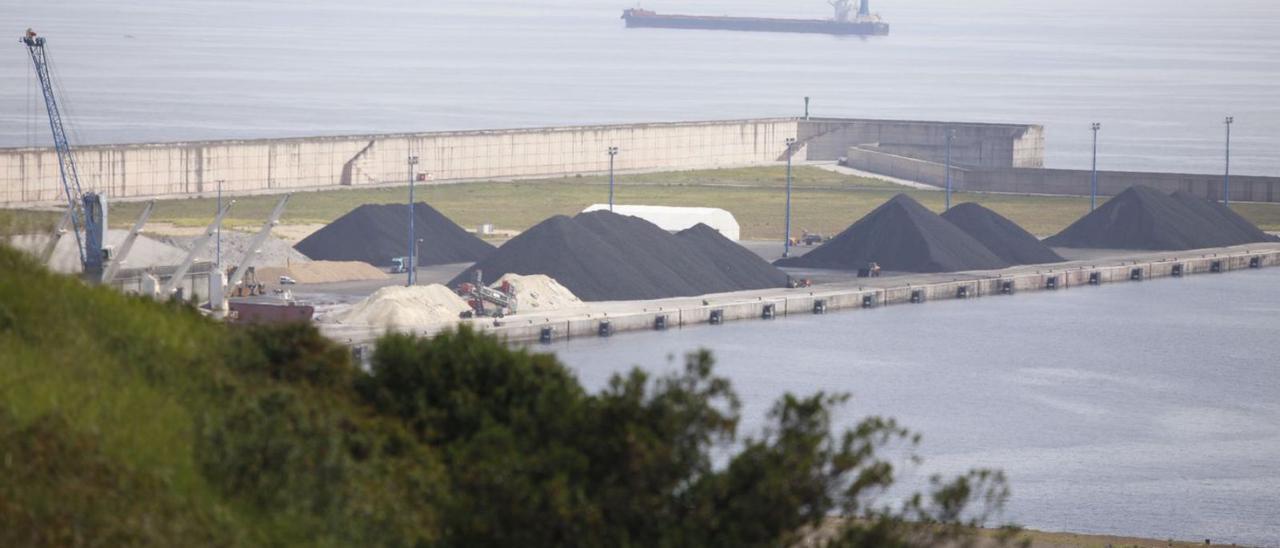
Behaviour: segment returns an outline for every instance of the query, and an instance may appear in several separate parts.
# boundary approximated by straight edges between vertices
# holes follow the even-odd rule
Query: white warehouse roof
[[[675,232],[703,223],[715,229],[730,240],[737,241],[740,236],[740,226],[732,214],[724,209],[703,207],[681,207],[638,205],[614,205],[614,213],[642,218],[668,231]],[[593,204],[582,211],[609,210],[608,204]]]

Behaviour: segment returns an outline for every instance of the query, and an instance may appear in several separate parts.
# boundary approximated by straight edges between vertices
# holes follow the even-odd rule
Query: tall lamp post
[[[614,209],[614,198],[615,194],[614,189],[614,159],[618,152],[618,147],[614,146],[608,147],[609,163],[609,209],[611,213]]]
[[[805,106],[804,113],[804,119],[807,120],[810,118],[809,110],[810,100],[810,96],[805,96],[804,99]]]
[[[217,227],[215,264],[219,271],[221,269],[221,223],[218,223]],[[224,181],[223,179],[217,179],[217,212],[221,212],[222,208],[222,185]]]
[[[785,141],[787,149],[786,154],[787,165],[786,170],[786,203],[785,220],[784,249],[783,258],[789,257],[789,251],[791,244],[790,232],[791,224],[791,203],[792,181],[792,158],[793,148],[796,142],[796,138],[787,138]]]
[[[1092,169],[1091,178],[1091,203],[1090,212],[1096,210],[1096,200],[1098,187],[1097,180],[1097,163],[1098,135],[1101,125],[1095,122],[1091,126],[1093,137]]]
[[[945,170],[945,186],[946,190],[945,201],[945,210],[949,210],[951,206],[952,183],[951,156],[952,141],[955,135],[955,129],[947,129],[946,134],[946,147]]]
[[[1234,116],[1228,116],[1225,118],[1226,132],[1226,149],[1225,162],[1224,179],[1222,195],[1224,205],[1229,205],[1230,200],[1229,189],[1230,167],[1230,149],[1231,127],[1234,121]]]
[[[418,157],[411,154],[408,159],[409,201],[408,205],[409,223],[408,241],[409,247],[409,252],[407,270],[407,286],[413,286],[416,282],[416,263],[417,265],[414,219],[415,215],[414,198],[415,167],[419,161]]]

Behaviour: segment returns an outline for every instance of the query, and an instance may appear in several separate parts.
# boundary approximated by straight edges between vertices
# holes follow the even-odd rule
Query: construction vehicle
[[[101,283],[110,252],[104,245],[107,222],[107,205],[105,196],[82,188],[75,159],[72,153],[49,71],[49,63],[45,46],[45,38],[39,36],[29,27],[19,41],[27,47],[40,84],[59,163],[59,172],[68,205],[68,218],[77,243],[84,279],[92,283]]]
[[[820,244],[825,241],[825,237],[819,233],[811,233],[806,230],[804,230],[799,242],[806,246],[812,246],[816,244]]]
[[[256,268],[253,266],[247,266],[240,283],[234,286],[229,286],[231,297],[243,297],[260,296],[265,294],[266,284],[258,282],[256,275]],[[226,274],[228,279],[235,279],[235,275],[239,269],[236,265],[228,268]]]
[[[460,296],[466,298],[471,310],[463,312],[460,316],[464,318],[479,317],[491,317],[500,318],[516,312],[517,308],[516,298],[509,282],[504,281],[498,289],[488,287],[483,284],[481,270],[475,270],[474,282],[464,282],[455,289]]]
[[[391,274],[405,273],[409,272],[410,258],[406,256],[396,257],[391,259],[392,265],[390,271]]]
[[[881,266],[876,262],[870,262],[866,267],[858,270],[857,277],[879,277],[881,273]]]

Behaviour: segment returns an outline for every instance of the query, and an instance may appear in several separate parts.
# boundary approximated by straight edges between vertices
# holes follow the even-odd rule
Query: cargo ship
[[[889,34],[889,25],[870,13],[869,0],[860,0],[856,15],[852,13],[852,0],[834,0],[829,3],[836,9],[833,19],[795,19],[683,15],[669,15],[638,8],[624,10],[622,18],[628,28],[659,28],[809,33],[840,35],[884,36]]]

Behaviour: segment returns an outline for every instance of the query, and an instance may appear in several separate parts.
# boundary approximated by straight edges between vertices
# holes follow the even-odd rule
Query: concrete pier
[[[839,310],[926,303],[937,301],[1015,295],[1028,292],[1067,290],[1089,286],[1195,275],[1215,274],[1280,265],[1280,242],[1211,249],[1119,255],[1101,259],[1008,268],[1004,270],[867,278],[852,282],[827,284],[799,289],[773,289],[645,301],[597,302],[582,308],[545,313],[519,314],[500,319],[477,319],[464,321],[476,329],[493,334],[512,343],[548,341],[642,331],[757,319],[780,319],[790,315],[821,314]],[[327,324],[321,330],[334,339],[358,345],[373,341],[381,332],[365,328]],[[452,323],[417,332],[426,336],[453,327]]]

